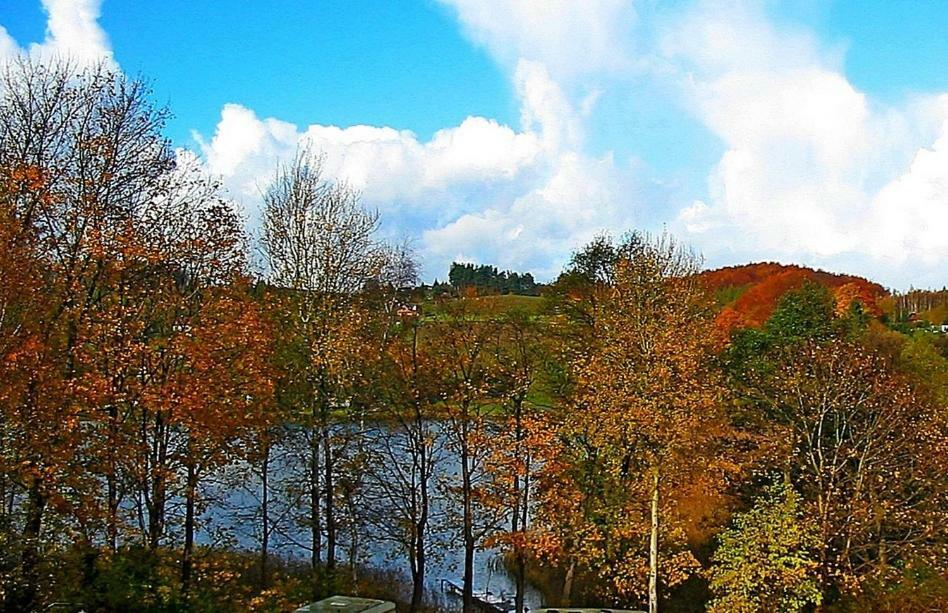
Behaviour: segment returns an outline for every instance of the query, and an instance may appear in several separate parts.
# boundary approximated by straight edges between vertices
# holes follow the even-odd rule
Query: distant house
[[[403,318],[407,318],[418,317],[420,314],[420,309],[418,304],[403,303],[399,305],[396,311],[397,316]]]

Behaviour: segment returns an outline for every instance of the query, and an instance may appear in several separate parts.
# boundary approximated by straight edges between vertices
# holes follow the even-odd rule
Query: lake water
[[[270,512],[271,522],[270,551],[278,557],[308,561],[311,555],[309,547],[310,535],[305,523],[308,512],[301,485],[303,481],[305,442],[299,439],[303,433],[290,432],[286,440],[274,448],[269,474],[271,494]],[[235,466],[215,476],[204,493],[207,506],[203,515],[204,526],[198,539],[204,543],[226,544],[251,551],[259,550],[260,530],[259,499],[262,490],[260,476],[248,466]],[[462,581],[464,551],[459,529],[446,520],[460,503],[444,493],[446,489],[459,480],[459,460],[444,449],[435,465],[437,495],[433,507],[434,518],[429,528],[435,555],[429,557],[426,581],[430,590],[441,592],[445,580],[460,585]],[[358,560],[363,565],[400,571],[409,577],[407,556],[381,540],[372,523],[359,520]],[[500,551],[486,548],[475,553],[474,591],[514,595],[515,584],[501,562]],[[339,450],[344,457],[352,457],[356,452],[371,453],[384,437],[390,437],[387,443],[398,442],[399,431],[377,428],[360,443],[350,443]],[[336,562],[341,569],[347,569],[351,549],[349,531],[344,525],[340,531]],[[530,609],[542,606],[540,593],[528,585],[525,600]],[[443,443],[446,435],[439,428],[434,428],[439,441]],[[340,432],[341,438],[355,430],[353,425]],[[359,516],[361,512],[357,507],[352,514]],[[457,599],[447,598],[449,603]]]

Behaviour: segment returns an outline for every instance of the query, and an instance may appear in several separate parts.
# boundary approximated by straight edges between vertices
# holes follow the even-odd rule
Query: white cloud
[[[547,150],[554,151],[564,147],[575,148],[581,145],[582,133],[578,116],[559,85],[550,77],[546,65],[531,60],[520,60],[517,65],[514,76],[517,92],[522,102],[521,111],[521,122],[524,129],[539,133]]]
[[[520,126],[509,126],[475,115],[422,141],[412,131],[376,126],[295,125],[276,118],[263,118],[241,104],[225,104],[213,137],[195,136],[209,170],[222,177],[231,194],[253,209],[273,170],[303,142],[325,153],[327,174],[346,180],[406,233],[421,234],[429,271],[439,272],[451,258],[473,258],[552,275],[571,249],[603,227],[617,231],[673,218],[674,228],[707,253],[752,258],[777,258],[850,269],[894,284],[940,278],[948,253],[948,93],[918,96],[899,104],[884,105],[846,79],[843,46],[828,44],[806,28],[777,21],[767,13],[772,5],[754,0],[721,3],[700,1],[675,8],[626,0],[438,0],[454,11],[467,37],[485,48],[510,75],[521,106]],[[648,190],[631,167],[615,164],[609,152],[587,153],[586,124],[596,108],[616,108],[615,99],[599,102],[632,84],[667,100],[695,116],[721,144],[720,158],[708,171],[706,189],[683,188],[674,176],[650,195],[660,204],[674,197],[673,211],[647,213],[641,193]],[[0,26],[0,59],[25,50],[36,57],[70,56],[82,63],[104,59],[114,64],[108,38],[97,22],[102,0],[42,0],[49,17],[44,41],[21,48]]]
[[[670,59],[696,74],[716,76],[735,71],[777,71],[808,66],[821,66],[834,69],[840,68],[843,60],[842,49],[826,47],[809,30],[785,25],[779,27],[766,16],[763,3],[753,0],[737,0],[725,4],[708,0],[700,0],[689,5],[672,19],[659,34],[656,51],[663,57]]]
[[[298,144],[308,144],[313,150],[325,153],[328,173],[362,191],[365,197],[373,201],[415,200],[457,184],[511,180],[525,170],[536,167],[565,147],[574,147],[581,139],[580,130],[569,103],[541,65],[522,61],[516,72],[515,85],[522,102],[522,126],[519,131],[483,117],[468,117],[457,126],[438,130],[428,142],[422,142],[410,131],[363,125],[343,127],[315,124],[302,129],[292,124],[272,118],[259,119],[253,111],[238,104],[225,104],[214,135],[208,143],[199,133],[194,135],[206,157],[210,171],[224,177],[237,194],[253,197],[259,189],[255,182],[266,178],[281,160],[285,160],[294,153]]]
[[[80,66],[103,62],[113,68],[117,69],[107,35],[98,23],[101,7],[101,0],[42,0],[42,5],[47,15],[47,22],[45,36],[43,42],[34,42],[23,48],[19,46],[2,26],[0,26],[0,59],[9,58],[22,53],[26,53],[35,58],[47,61],[60,58],[75,62]]]
[[[478,259],[521,270],[529,270],[541,278],[553,278],[561,269],[570,251],[587,241],[604,228],[629,228],[638,211],[622,197],[622,181],[610,155],[600,159],[590,159],[573,152],[567,152],[558,157],[547,177],[511,203],[501,203],[483,210],[468,213],[442,227],[424,231],[423,242],[431,258],[439,262],[461,261]]]
[[[945,233],[948,228],[948,94],[940,97],[943,121],[940,135],[931,147],[918,150],[907,170],[880,190],[873,199],[866,230],[866,244],[873,255],[900,263],[921,263],[927,266],[940,267],[942,275],[948,258],[948,238]]]
[[[18,46],[13,38],[9,34],[4,27],[0,24],[0,60],[14,56],[19,50]]]
[[[572,0],[438,0],[454,9],[467,35],[475,42],[485,47],[503,65],[512,68],[523,59],[541,62],[559,78],[567,78],[594,72],[612,73],[628,68],[631,57],[627,52],[630,42],[630,32],[636,17],[629,0],[586,0],[579,2]]]
[[[56,54],[73,58],[81,63],[89,63],[104,59],[111,60],[112,55],[107,36],[98,23],[102,0],[43,0],[42,4],[48,15],[46,37],[43,43],[30,45],[30,52],[40,54]]]
[[[224,107],[213,138],[209,142],[195,134],[211,172],[224,178],[226,185],[238,196],[255,198],[279,164],[291,158],[300,144],[325,155],[326,175],[346,182],[363,193],[364,198],[374,203],[390,201],[415,201],[455,185],[483,181],[512,179],[539,159],[543,151],[540,135],[531,131],[519,132],[482,117],[469,117],[458,126],[439,130],[428,142],[420,142],[413,133],[388,127],[358,125],[345,128],[315,124],[301,130],[295,125],[272,118],[259,119],[253,111],[238,104],[229,104]]]
[[[882,105],[857,88],[843,75],[839,50],[823,47],[811,34],[772,23],[757,3],[734,3],[725,10],[702,3],[663,35],[661,50],[675,64],[685,104],[722,141],[725,151],[708,177],[708,198],[693,202],[678,213],[678,222],[703,249],[732,251],[826,263],[860,260],[860,273],[873,275],[873,261],[943,264],[948,251],[948,234],[929,228],[945,227],[948,204],[945,122],[948,110],[932,96],[894,108]],[[887,278],[896,283],[911,273],[907,268]]]
[[[578,114],[541,64],[523,60],[514,73],[515,87],[521,102],[521,126],[518,130],[483,117],[469,117],[456,126],[439,130],[428,141],[420,141],[411,131],[360,125],[345,128],[316,124],[303,128],[272,118],[261,119],[251,110],[235,103],[224,106],[214,136],[208,141],[199,134],[194,134],[211,173],[222,177],[231,194],[243,202],[252,221],[258,217],[259,196],[278,164],[289,159],[301,144],[324,154],[325,173],[361,191],[367,204],[380,208],[386,216],[423,235],[421,248],[434,275],[454,259],[477,257],[503,267],[529,265],[549,271],[554,260],[558,265],[579,236],[591,235],[610,219],[608,214],[617,197],[613,185],[618,176],[610,156],[595,161],[579,153],[583,137]]]

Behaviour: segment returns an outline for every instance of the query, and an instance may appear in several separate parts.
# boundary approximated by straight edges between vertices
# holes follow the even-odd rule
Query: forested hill
[[[889,294],[881,285],[857,276],[831,273],[800,266],[765,262],[727,267],[704,272],[700,276],[714,294],[721,309],[718,321],[722,328],[730,329],[746,326],[760,326],[766,321],[774,310],[781,296],[788,291],[799,288],[808,281],[820,284],[832,290],[837,302],[837,310],[842,311],[848,309],[854,300],[858,300],[868,313],[878,316],[882,313],[879,301]]]

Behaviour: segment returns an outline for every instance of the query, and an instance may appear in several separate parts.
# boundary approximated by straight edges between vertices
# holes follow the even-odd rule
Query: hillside
[[[808,281],[819,283],[831,289],[836,297],[838,311],[847,310],[853,300],[858,300],[868,312],[876,316],[881,314],[879,300],[888,293],[881,285],[856,276],[831,273],[799,266],[766,262],[727,267],[701,273],[703,280],[716,297],[721,310],[718,319],[718,325],[725,330],[743,326],[759,327],[769,318],[781,296],[788,291],[798,288]]]

